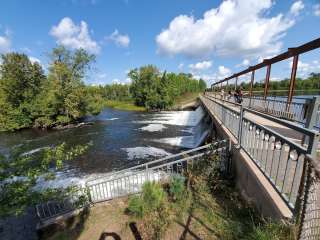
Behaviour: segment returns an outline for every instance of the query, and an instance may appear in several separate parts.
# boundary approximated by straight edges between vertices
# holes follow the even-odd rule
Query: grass
[[[136,106],[132,101],[122,101],[108,100],[106,103],[106,107],[108,107],[120,110],[131,111],[146,111],[145,107]]]
[[[176,98],[175,101],[174,107],[177,108],[178,108],[184,105],[192,102],[196,100],[199,95],[199,92],[194,92],[196,93],[186,93]]]
[[[239,239],[246,240],[294,240],[294,234],[293,227],[282,222],[272,221],[261,217],[254,208],[246,203],[234,187],[232,181],[226,179],[217,171],[213,170],[214,159],[212,158],[201,165],[196,164],[192,171],[186,174],[186,181],[175,180],[161,184],[146,184],[144,191],[141,195],[135,195],[129,199],[114,200],[106,204],[99,204],[93,207],[87,217],[72,224],[66,224],[66,228],[55,233],[49,240],[68,239],[98,239],[103,234],[115,234],[121,239],[160,239],[173,240],[184,239],[235,240]],[[162,235],[156,235],[153,233],[162,231]],[[134,212],[139,213],[142,208],[141,214],[127,214]]]

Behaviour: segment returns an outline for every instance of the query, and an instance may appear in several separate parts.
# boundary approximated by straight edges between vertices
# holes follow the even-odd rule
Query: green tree
[[[17,215],[23,213],[26,208],[46,199],[55,199],[58,197],[68,193],[69,189],[64,190],[60,189],[53,189],[40,192],[36,191],[34,188],[40,176],[41,176],[46,180],[50,180],[54,179],[54,174],[53,169],[58,170],[63,168],[65,160],[66,162],[84,153],[90,145],[80,145],[70,148],[63,143],[53,148],[46,148],[36,153],[29,155],[22,154],[18,151],[11,153],[10,157],[6,158],[0,155],[0,179],[1,183],[0,190],[0,216]]]
[[[31,114],[34,101],[42,90],[42,86],[46,79],[41,66],[36,62],[33,64],[25,54],[13,53],[9,53],[1,56],[2,60],[2,64],[0,66],[0,130],[14,130],[31,126],[32,124],[32,118]]]
[[[88,100],[86,94],[86,89],[83,80],[87,71],[90,67],[91,63],[95,60],[95,56],[88,53],[82,49],[71,51],[62,46],[58,46],[60,47],[54,48],[51,54],[51,63],[49,67],[48,80],[44,91],[39,97],[37,101],[35,110],[33,114],[35,118],[35,126],[40,127],[50,127],[54,125],[64,125],[77,120],[86,115],[91,108],[88,108]]]

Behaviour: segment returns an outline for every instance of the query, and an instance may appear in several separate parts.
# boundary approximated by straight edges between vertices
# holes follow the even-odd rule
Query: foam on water
[[[149,124],[151,123],[156,124],[164,124],[180,126],[197,126],[205,115],[205,113],[202,107],[198,107],[195,111],[177,111],[167,112],[169,111],[158,113],[160,114],[154,114],[152,119],[145,121],[139,121],[136,123],[140,123]]]
[[[39,148],[33,149],[27,152],[22,153],[21,156],[26,156],[31,155],[42,150],[43,149],[50,148],[48,147],[41,147]]]
[[[139,128],[141,130],[150,132],[154,132],[163,131],[161,130],[168,128],[166,127],[162,124],[149,124],[149,125]]]
[[[114,117],[116,118],[108,118],[104,120],[107,120],[112,121],[120,119],[118,118]]]
[[[128,159],[131,160],[138,158],[146,158],[151,156],[154,157],[168,156],[172,154],[168,152],[163,149],[150,146],[146,147],[139,147],[127,148],[123,148],[121,149],[127,152]]]
[[[203,132],[200,137],[194,136],[180,136],[171,138],[167,138],[155,139],[152,141],[168,144],[174,146],[179,146],[185,148],[195,148],[199,146],[205,139],[208,135],[209,133],[208,129],[207,131]]]

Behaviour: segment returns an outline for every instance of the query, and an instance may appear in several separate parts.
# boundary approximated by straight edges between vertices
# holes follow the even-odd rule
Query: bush
[[[40,118],[35,119],[34,123],[34,127],[39,128],[49,128],[53,126],[54,122],[48,117],[38,117]]]
[[[56,120],[56,124],[64,126],[62,125],[66,125],[72,121],[72,119],[70,117],[62,115],[58,115],[60,116],[57,116]]]
[[[144,216],[144,210],[143,203],[142,199],[138,196],[133,196],[129,198],[128,207],[128,212],[136,217],[141,218]]]
[[[179,201],[183,200],[186,194],[186,192],[185,181],[183,177],[176,176],[172,178],[169,188],[170,195],[174,201]]]
[[[289,228],[285,225],[282,223],[270,222],[266,222],[262,224],[257,226],[254,226],[253,232],[248,235],[247,240],[268,240],[270,239],[277,240],[294,239],[293,235]]]
[[[164,233],[171,221],[170,214],[170,208],[168,203],[166,194],[161,185],[157,183],[150,182],[146,182],[142,188],[142,194],[139,196],[134,196],[129,198],[128,209],[127,209],[130,214],[142,220],[140,225],[140,229],[142,233],[144,239],[160,239]]]

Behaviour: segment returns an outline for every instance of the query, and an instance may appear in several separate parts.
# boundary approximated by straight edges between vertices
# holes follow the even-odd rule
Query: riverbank
[[[192,93],[186,93],[180,96],[175,99],[175,103],[173,107],[173,109],[181,109],[186,105],[190,104],[196,101],[200,93],[201,92],[194,92]]]
[[[137,106],[131,101],[122,101],[112,100],[108,100],[107,102],[106,100],[105,106],[111,108],[119,110],[132,111],[146,111],[146,109],[145,107]]]
[[[217,193],[213,194],[204,186],[199,182],[201,185],[182,205],[178,203],[170,203],[173,205],[167,209],[171,223],[166,228],[164,234],[161,239],[171,240],[184,239],[210,239],[214,240],[219,239],[266,239],[285,240],[294,239],[293,229],[288,225],[282,223],[263,220],[255,210],[241,200],[239,193],[231,187],[225,185]],[[131,216],[128,212],[128,198],[124,198],[102,203],[96,205],[65,223],[59,223],[53,232],[44,231],[42,239],[52,240],[69,239],[71,240],[102,239],[109,236],[115,239],[151,239],[152,237],[147,230],[144,220]]]

